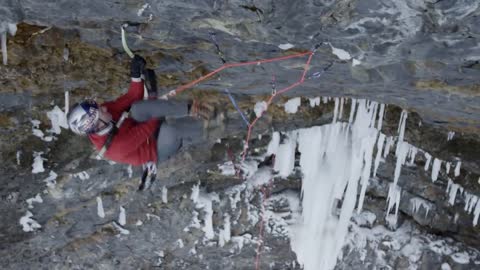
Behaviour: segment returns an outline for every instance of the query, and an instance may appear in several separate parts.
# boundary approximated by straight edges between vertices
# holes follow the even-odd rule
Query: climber
[[[87,99],[73,106],[67,116],[68,124],[73,132],[80,135],[87,135],[90,140],[99,151],[105,148],[104,156],[112,161],[134,165],[141,165],[150,162],[158,163],[166,160],[171,157],[182,148],[196,143],[200,143],[204,137],[205,122],[215,116],[215,107],[207,102],[202,102],[197,100],[189,101],[177,101],[157,99],[143,100],[144,82],[141,75],[145,73],[146,61],[136,54],[132,59],[130,67],[131,82],[128,92],[115,100],[99,104],[93,100]],[[129,112],[126,118],[121,117],[124,112]]]

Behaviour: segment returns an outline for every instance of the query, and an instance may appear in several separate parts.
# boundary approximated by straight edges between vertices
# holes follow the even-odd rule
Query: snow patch
[[[263,112],[267,110],[268,106],[266,102],[264,101],[260,101],[262,102],[257,102],[254,107],[254,111],[257,118],[262,116]]]
[[[296,113],[298,111],[298,107],[299,107],[301,103],[301,99],[300,97],[296,97],[289,100],[284,104],[285,112],[292,114]]]
[[[332,53],[337,56],[340,60],[350,60],[352,58],[350,54],[346,51],[342,49],[337,48],[333,47],[330,43],[331,50],[332,48]]]
[[[39,203],[43,203],[43,201],[40,195],[41,194],[36,194],[36,196],[32,198],[27,199],[26,201],[28,205],[28,206],[29,209],[33,209],[33,204],[34,202]]]
[[[295,46],[289,43],[284,43],[286,44],[282,44],[278,45],[279,48],[283,50],[287,50],[292,48]]]
[[[40,173],[45,171],[43,164],[44,160],[47,160],[41,156],[44,153],[42,152],[35,152],[35,150],[33,154],[34,160],[32,166],[32,172],[33,174]]]
[[[22,226],[23,231],[27,232],[31,232],[36,230],[37,229],[41,228],[41,225],[33,219],[32,220],[33,214],[29,211],[27,211],[25,215],[21,217],[19,222]]]

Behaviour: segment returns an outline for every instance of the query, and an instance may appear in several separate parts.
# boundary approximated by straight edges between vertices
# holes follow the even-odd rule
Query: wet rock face
[[[59,134],[48,134],[51,124],[45,113],[57,105],[63,109],[66,90],[72,101],[92,96],[100,100],[110,100],[124,91],[128,84],[128,59],[120,43],[120,25],[128,21],[128,43],[133,50],[145,56],[150,67],[155,68],[162,93],[201,77],[224,64],[283,56],[306,51],[318,45],[304,84],[277,98],[253,131],[247,161],[262,170],[271,169],[273,161],[262,157],[271,139],[271,130],[288,131],[300,128],[331,123],[335,106],[333,99],[311,108],[307,97],[345,96],[370,99],[388,104],[382,131],[388,136],[396,136],[402,108],[409,111],[405,140],[434,157],[428,161],[423,153],[417,154],[412,165],[403,168],[398,184],[402,189],[398,230],[385,229],[385,201],[396,163],[393,152],[380,165],[377,178],[371,180],[364,206],[366,215],[354,217],[337,269],[370,269],[374,267],[437,269],[447,263],[454,269],[474,269],[480,261],[475,250],[480,247],[479,227],[472,224],[475,213],[468,208],[472,202],[466,194],[480,196],[480,137],[480,76],[478,39],[479,7],[476,1],[252,1],[155,1],[29,1],[6,1],[0,8],[0,19],[19,25],[16,35],[8,38],[8,65],[0,65],[0,142],[2,167],[0,181],[0,239],[1,269],[21,269],[42,266],[75,269],[159,268],[172,269],[251,269],[257,264],[263,269],[301,269],[290,247],[289,227],[298,217],[302,175],[298,170],[286,179],[276,178],[270,185],[252,188],[240,177],[222,174],[217,165],[233,159],[238,162],[246,133],[241,118],[222,91],[228,88],[249,120],[255,119],[254,104],[271,96],[273,77],[277,91],[299,80],[307,58],[303,58],[225,70],[177,98],[201,97],[213,99],[225,109],[228,122],[222,141],[211,148],[199,147],[183,153],[162,165],[157,184],[145,193],[136,192],[140,169],[91,160],[92,151],[88,139],[75,137],[66,129]],[[18,222],[29,210],[41,228],[26,233]],[[282,105],[289,99],[285,96],[302,96],[301,105],[297,114],[288,114]],[[191,197],[198,181],[200,198],[208,197],[212,201],[211,212]],[[431,181],[431,163],[435,157],[443,161],[439,178],[435,183]],[[32,174],[32,165],[41,151],[45,172]],[[451,204],[449,191],[453,186],[449,178],[463,188]],[[205,220],[210,214],[215,237],[206,237]],[[457,158],[462,161],[460,176],[452,177]],[[313,76],[331,63],[332,67],[319,78]],[[47,187],[52,170],[56,175],[54,187]],[[125,224],[120,221],[121,207],[127,210]],[[453,140],[447,140],[448,131],[456,131]],[[260,221],[262,211],[266,211],[269,220]],[[103,205],[103,218],[99,211],[99,197]],[[45,136],[34,135],[36,129],[44,131]],[[447,162],[451,163],[450,174],[444,170]],[[349,120],[346,107],[342,121]],[[53,135],[53,141],[44,141],[47,135]],[[30,199],[38,194],[43,202]]]

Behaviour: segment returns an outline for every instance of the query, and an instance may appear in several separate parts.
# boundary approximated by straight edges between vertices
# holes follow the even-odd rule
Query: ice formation
[[[435,158],[433,162],[432,168],[431,177],[432,182],[435,182],[437,180],[441,165],[442,161],[436,158]]]
[[[120,213],[118,219],[118,223],[123,226],[126,224],[126,215],[125,208],[121,206],[120,207]]]
[[[1,49],[3,61],[3,65],[7,65],[8,61],[7,44],[7,31],[13,37],[16,33],[17,29],[17,25],[12,23],[8,23],[2,22],[0,24],[0,37]]]
[[[105,216],[104,207],[103,209],[103,204],[102,200],[100,196],[98,196],[96,197],[97,205],[97,214],[100,218],[104,218]]]
[[[213,212],[212,205],[213,201],[219,201],[218,195],[214,193],[206,193],[200,189],[199,183],[192,187],[192,193],[190,198],[196,205],[196,209],[201,209],[205,212],[204,223],[204,227],[201,229],[204,231],[206,239],[212,239],[215,235],[213,227],[213,222],[212,218],[213,216]]]
[[[301,154],[300,165],[303,175],[302,191],[303,195],[303,210],[300,223],[291,240],[292,248],[296,253],[299,261],[306,269],[331,269],[335,266],[337,257],[341,251],[355,205],[358,203],[357,211],[361,210],[366,187],[371,174],[373,150],[377,141],[378,131],[374,126],[378,104],[374,102],[368,102],[364,100],[352,101],[352,107],[350,115],[349,124],[338,122],[322,126],[298,130],[298,149]],[[362,188],[359,200],[356,199],[357,189],[360,184]],[[340,208],[338,201],[343,201]]]

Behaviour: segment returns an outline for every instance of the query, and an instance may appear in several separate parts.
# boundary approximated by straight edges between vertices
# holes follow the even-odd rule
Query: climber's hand
[[[143,71],[145,67],[146,63],[145,59],[144,58],[140,56],[135,54],[131,61],[130,70],[131,71],[130,74],[132,78],[140,78]]]

